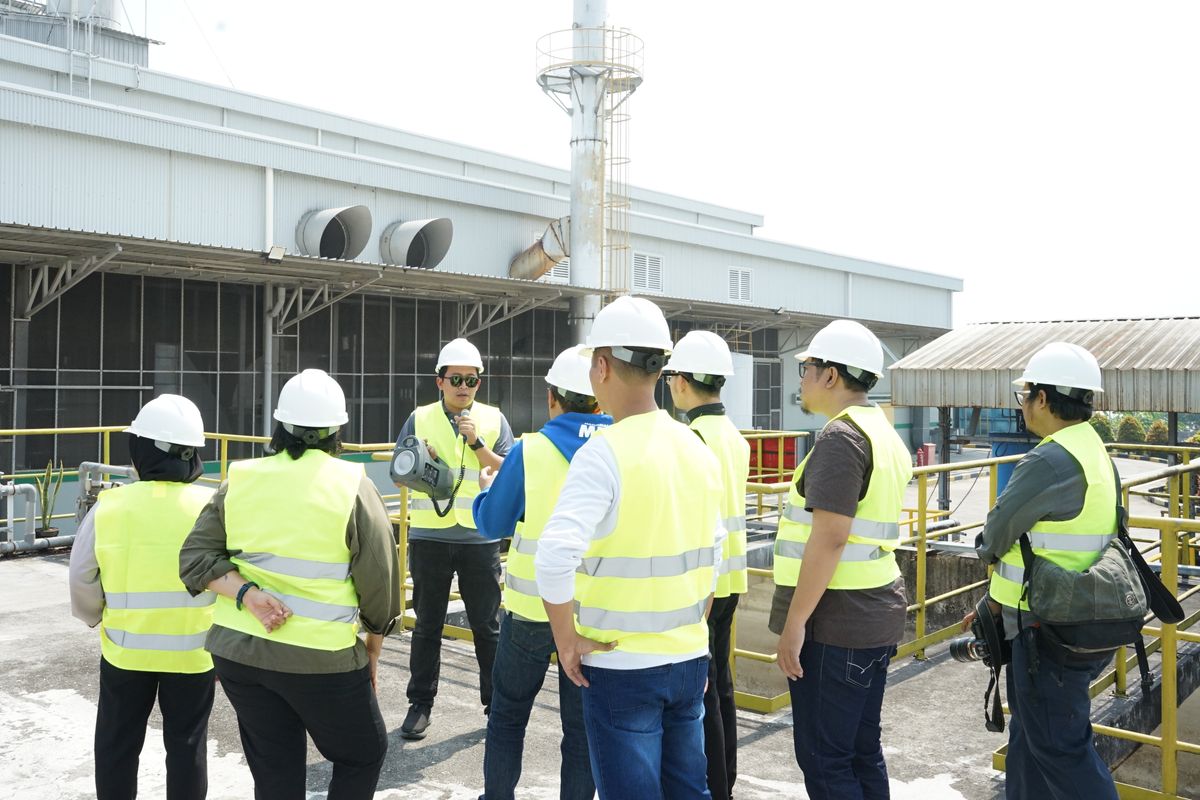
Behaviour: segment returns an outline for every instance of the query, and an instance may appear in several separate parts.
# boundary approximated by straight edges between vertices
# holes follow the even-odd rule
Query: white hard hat
[[[1032,356],[1020,378],[1013,382],[1015,386],[1022,386],[1026,383],[1051,385],[1064,394],[1068,394],[1070,389],[1081,389],[1096,392],[1102,392],[1101,370],[1095,357],[1083,347],[1065,342],[1053,342],[1044,346]]]
[[[481,354],[474,345],[464,338],[456,338],[445,345],[440,351],[435,371],[439,372],[444,367],[457,366],[476,367],[481,375],[484,370]]]
[[[622,295],[605,307],[596,315],[587,339],[588,350],[600,347],[637,347],[671,353],[673,346],[668,325],[659,307],[645,298]]]
[[[203,423],[199,409],[193,402],[184,397],[174,394],[162,394],[146,403],[140,410],[136,417],[125,431],[147,439],[192,447],[204,446],[205,442]]]
[[[323,370],[309,368],[289,379],[282,388],[274,414],[274,419],[285,424],[315,429],[334,427],[346,424],[348,420],[345,396],[341,386]]]
[[[576,345],[558,354],[545,378],[546,383],[554,387],[590,397],[594,396],[589,374],[590,370],[590,358],[582,352],[587,348],[583,345]]]
[[[809,358],[835,363],[865,371],[877,378],[882,375],[884,358],[882,346],[878,338],[866,327],[853,320],[842,319],[833,321],[816,333],[809,345],[803,352],[796,354],[795,359],[802,361]]]
[[[666,371],[687,373],[697,376],[729,376],[734,374],[733,360],[728,346],[724,339],[710,331],[695,330],[688,333],[675,345],[670,358],[664,367]]]

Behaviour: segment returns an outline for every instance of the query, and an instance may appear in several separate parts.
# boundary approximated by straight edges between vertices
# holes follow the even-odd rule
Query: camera
[[[960,662],[982,661],[984,665],[994,670],[1008,663],[1011,658],[1011,644],[1004,638],[1002,617],[993,613],[985,597],[979,601],[975,609],[976,615],[971,624],[971,635],[951,641],[949,651],[952,658]]]

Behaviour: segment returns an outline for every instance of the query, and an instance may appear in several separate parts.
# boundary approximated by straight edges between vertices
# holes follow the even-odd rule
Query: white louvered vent
[[[568,256],[557,262],[540,280],[553,283],[570,283],[570,257]]]
[[[632,260],[632,286],[633,290],[654,291],[659,292],[663,291],[662,262],[661,256],[638,252],[634,252]]]
[[[731,301],[748,303],[752,302],[752,269],[742,267],[729,267],[728,272],[728,296]]]

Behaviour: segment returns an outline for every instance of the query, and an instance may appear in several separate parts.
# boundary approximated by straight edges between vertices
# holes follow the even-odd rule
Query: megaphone
[[[429,496],[433,500],[448,500],[454,496],[454,478],[451,467],[439,458],[431,458],[426,443],[415,436],[406,436],[399,444],[394,454],[390,468],[390,474],[393,482]]]

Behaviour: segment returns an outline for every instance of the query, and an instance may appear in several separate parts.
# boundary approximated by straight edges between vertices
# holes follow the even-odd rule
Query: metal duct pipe
[[[509,268],[509,277],[528,280],[537,280],[551,270],[555,264],[570,255],[570,216],[551,221],[542,236],[532,245],[512,259]]]
[[[441,263],[448,251],[453,237],[453,223],[447,217],[392,223],[384,232],[380,241],[381,256],[386,264],[427,269],[434,269]]]
[[[352,260],[361,254],[370,240],[372,218],[370,210],[364,204],[345,207],[311,211],[303,216],[298,225],[296,237],[300,252],[305,255],[333,259]]]
[[[0,542],[0,554],[4,554],[29,549],[35,549],[37,508],[39,499],[37,489],[33,484],[23,484],[7,483],[0,485],[0,497],[6,496],[11,497],[21,495],[25,496],[26,530],[23,542],[16,541]],[[10,526],[14,532],[16,526]]]

